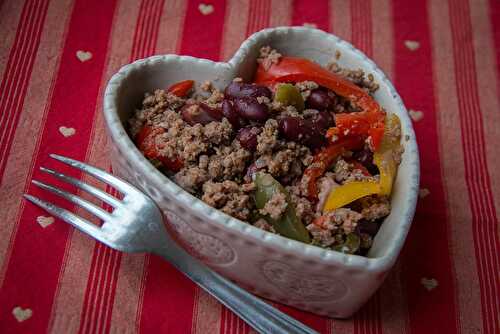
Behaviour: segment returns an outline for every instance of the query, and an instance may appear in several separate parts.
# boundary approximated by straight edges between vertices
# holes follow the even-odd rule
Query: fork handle
[[[300,322],[292,318],[224,278],[195,259],[182,249],[176,250],[165,248],[155,249],[155,253],[174,265],[180,271],[236,314],[257,331],[260,333],[273,333],[307,334],[318,333]]]

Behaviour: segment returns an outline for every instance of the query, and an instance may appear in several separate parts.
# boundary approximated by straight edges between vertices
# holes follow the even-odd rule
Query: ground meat
[[[258,96],[256,99],[259,104],[264,104],[262,103],[266,104],[266,105],[271,103],[271,101],[268,97],[264,96]]]
[[[298,117],[303,118],[303,115],[300,113],[298,111],[294,106],[285,106],[287,107],[282,107],[281,109],[278,117],[280,118],[289,117]]]
[[[361,214],[363,218],[369,221],[374,221],[384,217],[389,214],[391,209],[389,199],[385,196],[379,196],[373,195],[375,196],[369,196],[362,198],[358,201],[361,207]]]
[[[265,46],[260,49],[260,56],[257,60],[258,63],[262,64],[265,70],[268,70],[273,64],[277,64],[282,55],[275,50],[273,49],[269,46]]]
[[[209,106],[213,108],[219,108],[221,105],[221,103],[224,98],[224,94],[218,90],[217,89],[213,89],[211,94],[206,100],[202,101]]]
[[[335,178],[336,182],[343,184],[348,182],[357,181],[366,181],[371,180],[375,181],[374,177],[366,175],[360,169],[354,168],[354,166],[343,159],[339,159],[336,163],[334,168]]]
[[[301,175],[301,171],[300,167],[293,170],[291,166],[296,166],[295,162],[297,157],[294,151],[288,149],[284,149],[286,150],[279,151],[275,154],[269,159],[267,164],[268,170],[272,175],[277,177],[280,176],[285,175],[290,172],[292,174],[290,175],[297,174]]]
[[[204,81],[200,86],[200,88],[203,92],[204,91],[208,92],[212,90],[213,86],[212,87],[212,82],[208,80]]]
[[[166,92],[163,90],[157,89],[153,94],[149,93],[146,93],[142,104],[142,108],[135,111],[133,117],[129,119],[129,130],[132,137],[135,137],[142,127],[146,124],[156,124],[162,121],[162,115],[167,109],[174,110],[179,108],[184,104],[185,100],[174,95]]]
[[[246,169],[246,164],[251,157],[250,152],[240,147],[236,139],[232,146],[226,146],[219,148],[215,148],[216,153],[209,158],[208,169],[211,179],[215,179],[219,180],[224,179],[232,179],[233,177],[241,175]]]
[[[303,224],[309,224],[315,217],[315,213],[313,205],[307,198],[300,196],[300,188],[297,186],[288,186],[286,188],[290,195],[291,200],[295,207],[297,216],[298,216]]]
[[[186,126],[180,135],[177,142],[181,157],[183,161],[188,162],[195,161],[201,153],[207,151],[209,145],[204,134],[204,129],[203,125],[199,124],[195,124],[194,126]]]
[[[230,140],[233,130],[231,125],[225,117],[221,122],[210,122],[204,126],[204,135],[211,144],[217,145],[222,143],[226,143]]]
[[[326,217],[311,224],[306,227],[311,233],[313,237],[313,241],[325,247],[330,246],[337,242],[341,242],[345,235],[354,232],[358,221],[362,218],[361,214],[350,209],[346,208],[340,208],[329,212],[322,217]]]
[[[257,153],[261,155],[271,152],[278,144],[278,121],[272,119],[267,120],[261,133],[257,138]]]
[[[270,216],[273,219],[279,219],[285,211],[288,205],[285,194],[277,191],[265,205],[264,208],[260,209],[259,211],[261,214]]]
[[[361,241],[361,255],[372,245],[372,235],[362,228],[364,223],[376,224],[391,211],[388,197],[369,196],[350,203],[345,207],[323,214],[324,203],[334,187],[351,181],[368,180],[378,181],[379,176],[365,176],[347,150],[323,176],[316,180],[318,188],[318,201],[311,202],[308,198],[309,176],[303,175],[305,169],[314,165],[311,150],[303,145],[287,140],[279,132],[279,121],[284,117],[297,117],[308,120],[317,117],[318,110],[310,109],[298,110],[294,107],[275,101],[273,96],[257,96],[256,101],[269,109],[269,119],[265,122],[245,119],[240,126],[250,126],[260,130],[256,135],[257,147],[249,146],[252,150],[244,149],[236,137],[237,132],[226,118],[206,124],[189,124],[183,120],[181,110],[187,103],[197,106],[203,103],[214,109],[221,110],[225,94],[207,80],[185,98],[178,97],[161,89],[145,94],[141,107],[129,121],[129,132],[136,141],[138,133],[147,125],[155,130],[151,139],[155,143],[147,142],[155,154],[148,154],[153,164],[180,186],[213,207],[267,231],[276,232],[269,219],[280,219],[290,204],[312,236],[314,244],[335,249],[344,244],[349,233],[357,233]],[[253,196],[256,186],[251,179],[254,171],[269,173],[288,190],[288,194],[276,193],[260,211],[255,206]],[[373,76],[360,70],[341,69],[336,63],[331,63],[329,69],[353,82],[371,95],[378,88]],[[329,92],[333,98],[330,112],[356,112],[360,109],[348,99]],[[281,54],[269,47],[263,47],[258,62],[266,69],[280,62]],[[318,86],[313,80],[294,83],[305,101]],[[175,173],[163,158],[182,163],[182,168]],[[402,149],[393,151],[395,161],[400,162]],[[400,139],[401,128],[396,128],[389,134]],[[242,82],[242,78],[235,78],[233,82]]]
[[[353,70],[345,68],[341,68],[335,60],[327,64],[327,69],[334,73],[344,77],[359,86],[366,89],[369,93],[373,94],[380,86],[374,80],[373,74],[368,74],[367,77],[362,69]]]
[[[222,182],[216,182],[208,181],[203,186],[203,191],[202,200],[209,205],[224,212],[225,213],[239,219],[246,220],[248,219],[252,208],[252,202],[250,196],[246,193],[243,190],[239,184],[233,181],[226,180]]]
[[[202,155],[199,157],[198,166],[201,169],[205,169],[205,171],[208,167],[209,161],[209,157],[206,155]]]
[[[311,90],[313,90],[319,87],[319,86],[316,82],[312,81],[302,81],[304,82],[299,82],[295,84],[295,87],[299,89],[300,93],[301,93],[304,100],[306,100],[309,96],[311,94]]]
[[[333,231],[327,230],[329,229],[324,229],[314,224],[309,224],[306,228],[311,234],[313,238],[313,243],[317,244],[323,247],[328,247],[335,243],[338,240],[332,232]]]
[[[259,157],[256,163],[259,168],[263,168],[274,177],[281,178],[284,183],[290,183],[291,180],[301,175],[302,175],[304,169],[310,161],[311,163],[312,157],[309,149],[293,142],[287,143],[277,141],[273,143],[275,150],[274,152],[265,154]]]
[[[201,188],[202,184],[208,180],[209,178],[207,174],[206,170],[200,168],[196,166],[194,167],[186,167],[182,169],[174,175],[174,181],[180,186],[191,193],[195,193],[199,189]]]
[[[261,218],[254,223],[254,226],[269,232],[276,233],[276,232],[273,226],[266,221],[265,219]]]

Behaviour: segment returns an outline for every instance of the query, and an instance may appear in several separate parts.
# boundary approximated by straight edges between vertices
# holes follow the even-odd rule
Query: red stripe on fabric
[[[498,23],[500,19],[500,1],[496,0],[490,0],[490,22],[491,22],[494,41],[495,50],[496,58],[497,82],[497,92],[500,92],[500,26]],[[500,100],[500,95],[499,98]]]
[[[428,10],[425,2],[402,2],[394,0],[392,4],[394,21],[395,84],[407,107],[423,111],[425,116],[422,120],[414,123],[420,150],[421,166],[421,184],[430,189],[433,195],[433,201],[424,201],[419,203],[412,227],[402,254],[402,273],[406,286],[409,316],[409,326],[413,332],[436,332],[449,333],[457,331],[457,310],[455,296],[455,283],[449,246],[446,207],[439,152],[436,113],[436,98],[433,88],[433,68],[431,52]],[[428,292],[420,282],[423,277],[436,279],[440,286]],[[405,47],[404,40],[416,40],[421,44],[417,52],[412,52]]]
[[[110,327],[112,309],[115,292],[121,261],[121,253],[96,243],[94,255],[96,260],[92,262],[91,271],[96,267],[99,268],[99,273],[93,277],[88,281],[86,297],[84,303],[84,311],[82,314],[80,326],[80,333],[89,333],[100,332],[104,329]],[[156,46],[156,38],[158,35],[159,25],[164,1],[144,0],[141,4],[137,22],[133,45],[132,44],[131,60],[144,57],[154,53]],[[114,196],[118,195],[117,191],[108,186],[107,191]],[[109,211],[113,209],[108,206],[103,205]]]
[[[96,292],[96,288],[95,285],[89,283],[96,281],[98,276],[98,271],[99,267],[97,264],[102,254],[99,250],[100,243],[96,243],[96,246],[94,247],[92,259],[90,269],[87,290],[86,288],[82,310],[80,317],[80,326],[78,332],[81,333],[86,331],[88,324],[89,313],[91,312],[91,306],[90,300],[94,300]]]
[[[484,333],[500,333],[500,326],[498,298],[500,291],[500,270],[499,257],[500,245],[497,230],[498,221],[494,204],[485,150],[485,141],[482,115],[480,107],[474,49],[472,43],[463,43],[463,41],[472,41],[473,39],[469,5],[468,1],[455,1],[449,7],[455,69],[456,85],[458,96],[461,130],[463,134],[462,143],[464,155],[465,175],[473,216],[473,222],[474,239],[481,295]]]
[[[151,256],[149,262],[141,313],[140,333],[159,332],[173,332],[186,333],[191,330],[195,291],[196,288],[193,283],[168,263],[156,256]],[[203,1],[189,1],[187,5],[186,17],[184,22],[180,53],[197,57],[218,60],[223,31],[226,4],[225,1],[215,1],[211,3],[214,7],[214,11],[208,15],[202,15],[198,7]]]
[[[143,37],[142,31],[144,20],[144,16],[145,6],[147,2],[147,0],[143,0],[140,5],[139,10],[138,18],[136,24],[134,34],[134,39],[133,39],[131,55],[130,60],[131,62],[137,59],[138,57],[139,40],[142,35]]]
[[[102,302],[102,298],[103,290],[105,289],[107,273],[111,259],[111,252],[107,247],[100,243],[95,243],[98,248],[98,252],[102,254],[101,261],[98,261],[99,270],[98,270],[97,281],[95,285],[95,295],[94,300],[91,301],[90,306],[90,315],[86,324],[87,331],[86,329],[83,333],[98,333],[96,327],[99,322],[99,317],[101,313]]]
[[[382,334],[382,323],[380,317],[380,292],[378,292],[372,296],[368,302],[355,314],[353,320],[354,324],[354,333],[361,334]]]
[[[317,315],[307,312],[299,310],[293,307],[288,306],[283,304],[273,304],[276,308],[303,323],[320,333],[327,333],[329,330],[329,323],[327,318],[322,316]]]
[[[151,54],[157,53],[156,52],[156,46],[159,33],[159,27],[162,13],[163,13],[164,2],[166,1],[162,0],[161,1],[157,1],[155,9],[157,15],[153,16],[154,21],[152,23],[153,28],[151,32],[151,36],[149,40],[148,50],[151,50]]]
[[[60,153],[82,160],[85,156],[91,128],[98,92],[106,54],[107,43],[110,35],[111,21],[115,7],[115,1],[77,0],[73,8],[54,90],[51,100],[45,129],[41,135],[39,150],[34,158],[35,178],[45,180],[63,188],[69,188],[38,171],[39,166],[55,167],[79,178],[80,172],[65,168],[48,158],[48,153]],[[3,286],[0,292],[0,313],[9,316],[15,306],[29,307],[34,311],[31,319],[20,324],[11,316],[0,317],[0,328],[13,332],[44,332],[47,327],[63,258],[71,226],[59,221],[48,229],[40,229],[35,217],[47,214],[33,205],[25,205],[22,212]],[[30,193],[70,209],[74,208],[55,196],[32,187]],[[81,49],[91,51],[94,56],[84,64],[77,59],[76,52]],[[58,130],[60,126],[72,127],[77,130],[76,134],[67,138],[62,137]],[[42,265],[44,270],[39,270]]]
[[[497,220],[490,188],[489,176],[484,149],[484,132],[479,102],[476,79],[474,53],[473,48],[459,43],[466,38],[472,38],[472,35],[468,4],[458,2],[450,8],[450,15],[457,85],[459,108],[462,132],[462,144],[464,152],[465,174],[473,215],[473,227],[482,304],[483,322],[485,333],[498,332],[498,306],[497,302],[498,290],[498,257],[494,255],[498,250],[498,239],[496,233]]]
[[[29,79],[32,72],[34,60],[36,56],[40,42],[41,34],[48,7],[48,0],[42,1],[31,1],[26,3],[22,13],[18,31],[16,33],[15,41],[10,53],[4,76],[0,85],[0,181],[3,177],[7,159],[24,102]]]
[[[196,57],[214,60],[218,60],[220,55],[220,47],[223,31],[226,4],[226,0],[210,1],[215,10],[209,15],[203,15],[197,7],[205,1],[194,0],[190,0],[187,6],[187,10],[183,28],[183,35],[180,50],[180,54]]]
[[[195,287],[193,283],[173,267],[162,259],[156,256],[150,256],[141,313],[140,330],[141,333],[189,333],[191,329],[194,301]]]
[[[121,260],[121,253],[107,247],[100,243],[96,243],[94,249],[90,272],[88,283],[83,305],[79,331],[81,333],[88,333],[101,332],[106,328],[110,328],[111,314]],[[107,187],[106,191],[113,196],[118,197],[118,192],[114,189]],[[114,209],[108,205],[104,204],[103,208],[109,212]]]
[[[101,290],[101,297],[99,298],[100,312],[97,316],[94,322],[95,324],[95,331],[91,331],[91,333],[98,333],[105,332],[104,329],[107,325],[109,327],[110,324],[106,322],[108,314],[110,315],[113,307],[113,301],[111,298],[111,294],[114,294],[113,286],[116,286],[117,276],[120,265],[121,256],[121,252],[114,250],[110,248],[106,248],[106,250],[109,254],[110,260],[106,267],[106,271],[104,279],[104,283]]]
[[[329,25],[330,21],[329,14],[329,0],[323,0],[314,2],[314,4],[307,0],[296,0],[293,2],[292,25],[303,25],[304,23],[315,24],[317,28],[325,31],[329,31]]]
[[[111,325],[112,313],[116,291],[122,256],[121,252],[109,249],[114,256],[114,262],[110,272],[110,276],[108,279],[109,284],[105,291],[104,305],[106,306],[102,318],[101,323],[102,333],[108,333],[110,329]],[[113,195],[119,197],[117,191],[113,189]],[[109,207],[105,209],[110,212],[114,209]]]
[[[29,21],[29,29],[25,30],[25,35],[23,36],[22,47],[18,55],[20,60],[16,69],[11,78],[15,85],[11,87],[12,89],[8,95],[9,99],[7,100],[5,109],[8,115],[7,124],[2,130],[2,137],[10,143],[13,139],[13,132],[18,121],[24,100],[25,94],[21,93],[26,91],[30,75],[33,67],[33,63],[37,53],[44,21],[48,6],[48,1],[37,1],[33,8],[34,18],[32,18],[33,22]],[[7,155],[2,149],[1,157],[6,162]],[[8,151],[11,144],[9,143],[3,147]]]
[[[34,21],[33,15],[36,15],[36,1],[27,1],[23,7],[14,42],[10,52],[3,78],[0,87],[0,107],[3,111],[4,106],[11,97],[10,91],[13,84],[18,82],[11,79],[14,77],[14,72],[19,71],[19,64],[26,52],[22,52],[29,43],[25,41],[27,36],[31,37],[33,36],[27,32],[32,28]],[[0,123],[3,127],[8,120],[9,113],[2,112],[0,115]],[[0,133],[3,133],[3,129]]]
[[[225,334],[226,332],[226,319],[227,309],[224,307],[223,306],[221,310],[220,323],[220,329],[219,333],[221,334]]]
[[[371,1],[361,0],[351,0],[351,19],[352,41],[353,45],[357,48],[361,50],[369,57],[371,57],[373,53],[372,40],[372,22],[371,5]]]

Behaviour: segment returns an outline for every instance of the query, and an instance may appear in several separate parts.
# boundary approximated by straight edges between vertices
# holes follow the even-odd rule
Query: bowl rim
[[[242,43],[240,47],[228,62],[217,62],[205,59],[170,54],[150,57],[138,60],[123,66],[118,72],[113,75],[106,86],[103,111],[107,131],[112,140],[127,161],[144,172],[148,181],[153,181],[178,201],[183,206],[195,211],[200,215],[235,232],[241,233],[270,247],[275,247],[294,252],[311,260],[316,260],[335,265],[344,265],[352,268],[385,271],[393,265],[397,258],[403,245],[411,225],[415,211],[418,197],[420,170],[418,148],[412,124],[407,111],[401,98],[394,87],[385,74],[375,63],[362,52],[349,43],[334,35],[318,29],[307,27],[278,27],[264,29],[253,34]],[[397,225],[394,232],[397,236],[393,238],[385,253],[377,257],[368,257],[342,253],[307,244],[265,231],[230,216],[210,206],[181,188],[158,170],[148,161],[136,147],[127,133],[118,115],[116,99],[121,84],[131,73],[155,62],[169,62],[186,61],[202,63],[216,67],[233,70],[238,68],[249,52],[260,40],[271,34],[287,34],[290,33],[309,33],[318,38],[330,39],[340,49],[345,48],[361,57],[363,62],[369,67],[371,72],[376,72],[382,80],[378,84],[386,86],[400,110],[399,115],[409,138],[405,145],[405,149],[410,151],[407,157],[411,165],[409,178],[411,182],[411,193],[407,195],[406,207],[400,221]]]

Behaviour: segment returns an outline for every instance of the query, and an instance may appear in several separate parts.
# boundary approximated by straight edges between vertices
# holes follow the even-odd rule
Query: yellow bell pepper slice
[[[342,207],[358,199],[369,195],[381,193],[381,187],[379,183],[372,181],[353,181],[340,186],[334,188],[330,193],[327,199],[323,208],[323,212],[334,210],[338,208]]]
[[[401,126],[399,118],[394,114],[390,114],[386,116],[385,132],[380,147],[374,154],[373,160],[375,165],[379,168],[380,176],[380,184],[381,190],[380,194],[385,195],[390,195],[392,190],[393,183],[396,175],[398,164],[395,159],[395,154],[399,147],[401,136]]]
[[[395,158],[395,154],[400,145],[401,127],[399,118],[394,113],[386,116],[384,135],[380,147],[374,154],[374,162],[380,170],[380,178],[379,182],[369,181],[358,181],[350,182],[334,188],[330,193],[324,205],[323,210],[325,212],[337,209],[363,197],[375,194],[387,195],[391,194],[393,182],[397,171],[398,164]]]

